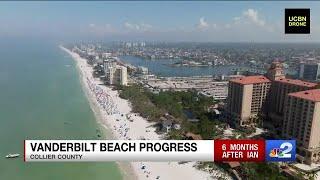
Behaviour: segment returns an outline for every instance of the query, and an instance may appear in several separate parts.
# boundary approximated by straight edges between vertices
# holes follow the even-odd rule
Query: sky
[[[0,2],[0,37],[37,37],[50,39],[74,41],[79,40],[118,41],[118,40],[139,41],[186,41],[209,42],[320,42],[320,2],[295,2],[283,1],[284,2],[270,1],[251,2],[247,1],[217,1],[213,2],[205,1],[184,1],[186,2],[176,1],[173,2],[167,1],[162,2],[158,1],[112,2],[104,1],[88,1],[66,2],[61,1],[53,2],[43,1],[45,2]],[[311,34],[307,35],[284,35],[284,8],[311,8]]]

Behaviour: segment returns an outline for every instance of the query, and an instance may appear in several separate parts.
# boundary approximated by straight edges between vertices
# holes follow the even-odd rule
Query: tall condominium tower
[[[264,116],[266,107],[266,99],[270,89],[271,84],[270,80],[263,76],[247,76],[249,77],[244,77],[233,79],[229,81],[228,99],[227,106],[227,119],[231,120],[232,123],[237,126],[251,126],[255,124],[259,116]]]
[[[300,161],[308,164],[320,162],[320,115],[320,89],[314,89],[312,90],[302,91],[289,94],[286,101],[285,106],[284,120],[282,128],[282,136],[289,139],[295,139],[297,142],[297,157]]]

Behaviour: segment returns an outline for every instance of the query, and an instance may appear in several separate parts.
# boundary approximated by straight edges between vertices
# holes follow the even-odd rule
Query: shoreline
[[[103,131],[103,133],[105,140],[108,136],[108,139],[116,139],[111,132],[111,130],[108,126],[103,123],[103,116],[99,107],[99,104],[91,98],[94,98],[93,95],[88,88],[89,88],[85,81],[86,78],[79,64],[75,59],[75,54],[70,51],[62,46],[59,46],[60,50],[61,49],[70,55],[75,61],[76,69],[79,75],[79,79],[80,81],[81,87],[85,95],[94,114],[96,121]],[[137,180],[137,178],[133,170],[133,169],[129,163],[121,162],[116,162],[121,174],[123,175],[124,180]]]
[[[58,46],[64,51],[68,53],[76,63],[77,69],[80,75],[81,85],[88,99],[90,106],[96,117],[98,124],[104,127],[108,139],[118,139],[122,140],[139,139],[143,138],[155,140],[163,138],[155,132],[155,128],[151,126],[154,124],[151,123],[137,114],[131,112],[131,105],[129,101],[119,97],[118,91],[112,90],[110,86],[100,85],[104,83],[98,78],[93,78],[92,74],[93,70],[92,66],[88,65],[86,59],[81,58],[78,54],[70,51],[62,46]],[[205,171],[202,171],[195,168],[196,162],[191,162],[183,164],[179,164],[178,162],[116,162],[122,172],[124,179],[132,180],[139,179],[156,179],[159,175],[159,179],[171,180],[182,179],[195,179],[199,180],[204,179],[213,179],[211,174]],[[221,174],[218,170],[215,174]],[[146,168],[141,168],[143,166]]]

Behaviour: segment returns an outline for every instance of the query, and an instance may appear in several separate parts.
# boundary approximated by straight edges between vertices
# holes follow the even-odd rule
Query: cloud
[[[256,24],[256,25],[263,26],[265,25],[265,21],[259,18],[258,13],[258,11],[253,9],[247,9],[247,10],[243,12],[243,16],[247,18],[250,21]]]
[[[204,17],[201,17],[199,20],[199,22],[197,26],[198,29],[203,30],[207,29],[209,26],[208,22],[206,21]]]
[[[255,42],[264,41],[268,42],[277,41],[285,41],[293,39],[293,38],[283,35],[283,19],[277,21],[273,21],[261,10],[253,8],[247,8],[238,11],[238,13],[228,19],[223,21],[221,20],[214,22],[215,17],[199,16],[195,18],[193,25],[176,23],[171,26],[159,26],[161,27],[151,25],[142,21],[123,21],[121,25],[100,24],[95,21],[84,25],[87,34],[89,29],[89,35],[94,35],[97,37],[105,37],[118,40],[132,39],[137,40],[161,40],[196,41],[219,41],[223,42],[236,41],[246,41]],[[320,32],[320,26],[311,28],[313,33]],[[155,20],[154,23],[158,23]]]
[[[152,28],[152,25],[143,23],[141,23],[140,26],[141,29],[144,30],[148,30]]]
[[[276,28],[274,27],[275,25],[276,24],[268,23],[268,26],[266,22],[262,17],[261,19],[261,17],[257,10],[249,8],[249,9],[246,10],[242,12],[241,16],[237,16],[233,18],[233,23],[227,26],[224,27],[228,28],[232,28],[230,27],[235,26],[238,28],[240,27],[238,26],[246,26],[252,28],[254,27],[252,26],[247,26],[249,25],[253,25],[258,27],[262,27],[264,29],[268,32],[274,32]],[[246,25],[243,25],[244,24]]]
[[[99,24],[100,25],[96,24],[95,24],[91,23],[90,25],[89,23],[89,32],[97,35],[105,35],[117,32],[115,28],[110,24],[101,24],[103,25]]]
[[[139,30],[140,27],[138,25],[132,24],[128,22],[126,22],[125,21],[124,26],[128,29],[134,30],[132,29],[136,30]]]
[[[231,25],[229,24],[225,24],[225,28],[227,29],[231,28]]]
[[[135,31],[147,31],[151,29],[152,27],[152,25],[144,23],[135,24],[133,23],[125,22],[124,25],[125,28],[132,31],[132,30]]]
[[[235,17],[232,19],[236,22],[240,21],[241,19],[241,17]]]

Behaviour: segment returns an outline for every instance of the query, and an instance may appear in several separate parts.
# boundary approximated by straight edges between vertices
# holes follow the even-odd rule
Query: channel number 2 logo
[[[275,148],[271,149],[271,150],[269,154],[270,157],[275,158],[291,158],[292,156],[291,152],[293,148],[292,144],[288,142],[285,142],[281,144],[279,148]]]

